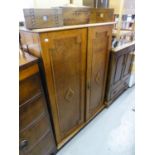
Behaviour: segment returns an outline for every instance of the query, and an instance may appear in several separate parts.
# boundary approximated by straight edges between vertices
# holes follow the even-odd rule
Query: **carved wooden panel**
[[[131,73],[131,69],[132,61],[133,57],[132,54],[129,53],[125,55],[125,64],[123,76],[126,76],[130,74]]]
[[[69,88],[66,93],[65,98],[68,102],[70,102],[74,95],[74,91],[70,88]]]
[[[74,30],[54,32],[48,33],[49,44],[49,55],[51,68],[53,79],[54,90],[55,94],[53,97],[55,97],[55,103],[51,103],[56,105],[57,108],[55,112],[57,111],[55,123],[58,123],[59,129],[59,133],[57,132],[58,137],[57,140],[59,142],[84,122],[84,113],[85,85],[86,63],[86,42],[85,44],[86,36],[86,29],[80,29],[78,30]]]
[[[119,82],[117,81],[121,80],[122,72],[122,70],[124,66],[123,67],[124,59],[124,55],[120,56],[118,59],[117,57],[116,63],[116,67],[114,79],[114,83]]]
[[[102,77],[100,70],[97,74],[95,79],[97,84],[100,85],[100,83],[102,79],[101,77]]]
[[[110,64],[108,75],[108,82],[106,92],[106,97],[107,105],[109,105],[123,92],[128,88],[128,84],[131,71],[131,66],[133,59],[131,52],[134,51],[135,47],[135,45],[134,43],[124,48],[117,49],[119,50],[117,51],[111,51]]]
[[[87,91],[87,118],[89,118],[95,114],[98,110],[104,106],[104,102],[105,86],[106,79],[107,73],[107,68],[109,56],[109,49],[110,45],[109,42],[111,38],[110,29],[111,31],[110,27],[97,27],[95,28],[89,28],[89,33],[88,35],[89,39],[88,46],[88,50],[87,77],[87,82],[90,83],[90,89],[88,86]]]

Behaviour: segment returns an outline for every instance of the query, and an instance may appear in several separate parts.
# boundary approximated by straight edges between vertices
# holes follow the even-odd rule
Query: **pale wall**
[[[114,8],[116,14],[119,14],[120,6],[120,4],[122,0],[110,0],[109,2],[109,6],[110,8]]]
[[[134,14],[135,12],[135,0],[111,0],[109,2],[110,8],[114,8],[115,9],[115,13],[118,14],[119,14],[119,10],[122,9],[122,10],[124,14]],[[124,8],[120,8],[121,4],[120,6],[121,2],[122,1],[123,1],[124,4],[123,7]]]
[[[39,7],[44,8],[42,7],[48,8],[54,6],[61,6],[69,3],[71,1],[67,0],[34,0],[34,4],[36,8],[41,8]],[[82,0],[74,0],[74,4],[78,5],[82,5]]]
[[[34,1],[32,0],[20,0],[19,3],[18,7],[19,5],[19,21],[24,21],[23,8],[33,8],[34,6]]]

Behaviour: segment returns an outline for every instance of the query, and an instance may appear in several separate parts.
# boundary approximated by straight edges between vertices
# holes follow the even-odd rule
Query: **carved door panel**
[[[86,118],[88,119],[90,118],[104,106],[105,86],[106,85],[107,71],[109,57],[109,53],[111,40],[111,26],[103,26],[101,27],[97,27],[89,28],[88,33],[88,44],[87,63],[87,99]]]
[[[124,78],[129,75],[130,75],[131,71],[131,68],[133,56],[131,53],[132,52],[125,54],[125,60],[123,61],[125,61],[124,65],[125,63],[123,75]]]
[[[42,45],[46,51],[48,49],[48,54],[43,54],[44,60],[47,59],[45,66],[46,70],[47,81],[49,92],[52,94],[49,94],[50,97],[53,116],[56,135],[57,142],[59,143],[73,132],[84,123],[84,115],[85,93],[85,85],[86,63],[86,29],[77,29],[75,30],[63,31],[55,32],[51,32],[43,35],[42,38],[44,38],[45,42],[47,41],[48,48],[46,49],[45,43]]]
[[[115,59],[115,63],[116,63],[114,67],[115,67],[114,77],[113,82],[113,89],[117,88],[118,86],[122,85],[123,81],[125,81],[128,77],[130,75],[131,69],[132,59],[132,55],[129,53],[126,54],[122,53],[123,54],[118,57],[116,54]]]
[[[114,63],[116,63],[112,66],[114,67],[113,80],[112,79],[113,83],[113,88],[116,88],[121,82],[123,74],[124,66],[125,57],[123,53],[122,55],[116,56],[118,55],[113,56],[114,58]]]

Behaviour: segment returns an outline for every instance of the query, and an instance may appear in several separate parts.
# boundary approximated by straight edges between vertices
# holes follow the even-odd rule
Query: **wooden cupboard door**
[[[113,84],[113,89],[115,89],[120,86],[123,82],[127,80],[129,76],[131,71],[132,59],[132,55],[128,52],[129,53],[124,53],[118,56],[116,56],[118,55],[114,56],[115,63],[113,67],[114,67]],[[126,84],[127,86],[127,83]]]
[[[43,60],[48,60],[44,62],[46,74],[47,82],[51,104],[53,116],[56,135],[57,141],[59,143],[65,138],[73,132],[84,123],[84,115],[85,93],[85,85],[86,63],[86,29],[77,29],[75,30],[61,31],[57,32],[53,32],[42,35],[43,41],[45,40],[42,46],[44,47]],[[48,42],[46,42],[48,37]]]
[[[123,76],[124,78],[129,75],[130,75],[131,71],[132,62],[133,58],[133,54],[132,56],[131,52],[130,52],[126,54],[125,54],[124,58],[125,56],[124,61],[124,67]]]
[[[87,63],[87,100],[86,119],[88,119],[91,117],[103,107],[104,105],[105,88],[107,75],[107,70],[109,57],[109,53],[111,45],[111,35],[112,27],[110,26],[103,26],[99,27],[93,27],[88,29],[88,44]]]
[[[113,86],[116,87],[118,86],[122,79],[124,66],[125,57],[123,53],[122,55],[118,56],[114,56],[115,63],[113,67],[114,67],[114,71],[113,82]]]

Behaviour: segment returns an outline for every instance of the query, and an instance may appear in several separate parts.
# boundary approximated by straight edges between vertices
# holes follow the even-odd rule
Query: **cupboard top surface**
[[[55,31],[64,30],[73,29],[80,28],[91,27],[96,26],[111,25],[115,24],[117,22],[106,22],[102,23],[98,23],[88,24],[77,25],[65,26],[57,27],[49,28],[37,29],[31,30],[27,29],[24,27],[20,27],[20,30],[23,31],[34,32],[38,33],[45,32]]]
[[[19,66],[21,70],[22,68],[34,63],[35,62],[39,59],[25,52],[20,51],[19,54]]]
[[[132,42],[124,44],[124,45],[114,48],[112,48],[112,52],[117,52],[121,50],[130,46],[135,45],[135,41],[132,41]]]

